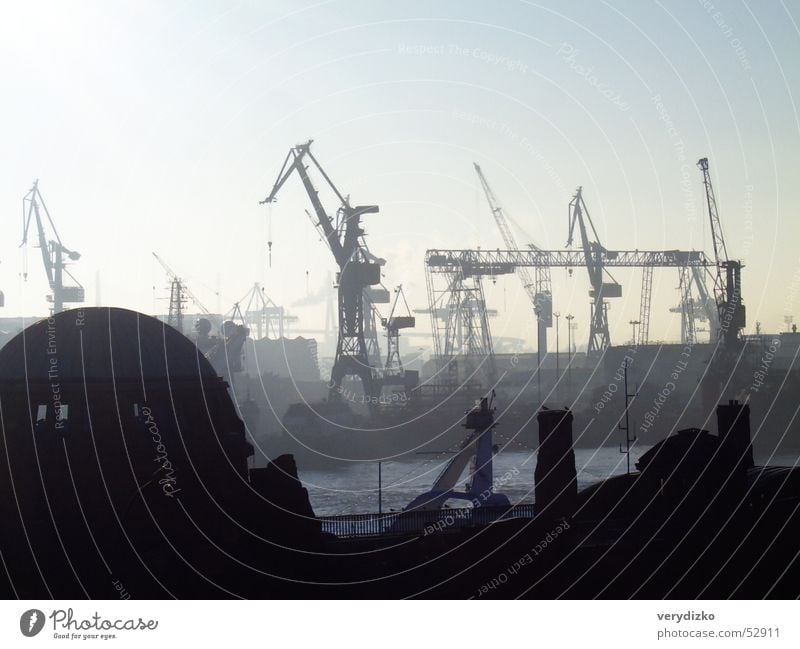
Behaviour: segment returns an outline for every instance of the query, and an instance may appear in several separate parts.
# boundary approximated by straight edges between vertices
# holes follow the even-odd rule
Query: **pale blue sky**
[[[426,247],[495,247],[503,245],[478,188],[471,162],[479,161],[503,204],[540,246],[563,248],[567,233],[566,204],[579,183],[605,245],[611,249],[710,248],[697,158],[709,156],[730,254],[745,259],[744,290],[750,331],[758,318],[769,331],[782,328],[784,314],[800,314],[800,225],[797,220],[800,125],[795,99],[800,85],[800,5],[796,2],[373,2],[341,1],[315,3],[281,2],[4,2],[0,27],[0,142],[0,203],[4,208],[0,284],[6,295],[5,315],[44,313],[46,286],[36,251],[29,252],[29,282],[20,282],[21,198],[36,177],[66,245],[84,254],[73,269],[94,304],[96,271],[102,274],[102,303],[162,312],[165,281],[149,255],[154,249],[190,280],[192,290],[214,310],[218,275],[225,310],[258,279],[276,301],[289,305],[307,294],[321,288],[334,264],[302,211],[309,206],[297,179],[286,186],[272,215],[273,265],[266,268],[267,210],[257,202],[267,194],[290,145],[314,137],[314,150],[336,183],[358,203],[379,203],[382,213],[365,217],[371,248],[387,259],[386,286],[404,283],[412,306],[426,306],[422,262]],[[502,312],[492,326],[497,335],[529,336],[533,317],[513,276],[489,289],[489,301]],[[589,310],[586,273],[553,272],[556,310],[575,313],[583,341]],[[658,271],[651,339],[676,339],[679,318],[666,310],[678,301],[675,272]],[[624,298],[611,302],[612,338],[627,339],[639,306],[639,276],[621,271]],[[306,328],[322,326],[325,311],[320,307],[294,309]]]

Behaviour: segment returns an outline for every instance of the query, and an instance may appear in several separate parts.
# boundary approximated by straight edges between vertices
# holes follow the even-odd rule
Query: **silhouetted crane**
[[[85,290],[66,269],[67,260],[76,261],[80,258],[80,254],[64,246],[38,187],[38,178],[23,199],[23,235],[20,247],[26,247],[29,228],[32,220],[35,219],[38,239],[38,246],[41,251],[42,260],[52,294],[47,296],[47,300],[52,303],[52,314],[61,313],[66,303],[83,303],[85,298]],[[48,241],[42,216],[43,211],[53,233]],[[74,286],[64,285],[64,274],[68,275],[77,284]],[[23,264],[23,278],[27,281],[27,256],[25,253]]]
[[[194,294],[189,289],[186,284],[161,257],[154,252],[151,253],[168,275],[170,282],[170,300],[167,323],[183,333],[183,327],[184,307],[187,298],[191,299],[193,303],[198,307],[203,314],[208,315],[211,313]]]
[[[552,293],[550,269],[546,267],[534,268],[534,275],[535,279],[531,277],[530,271],[524,267],[520,267],[517,271],[525,291],[533,306],[537,322],[537,349],[542,353],[547,353],[547,328],[552,327],[553,318],[552,309]],[[488,183],[478,163],[472,163],[479,178],[491,211],[507,249],[515,250],[519,249],[509,225],[507,216]],[[528,248],[532,250],[541,250],[534,243],[528,243]]]
[[[368,287],[380,284],[381,264],[370,253],[363,239],[364,233],[360,221],[362,215],[379,212],[378,205],[352,206],[348,198],[339,192],[310,150],[313,139],[290,149],[270,193],[260,204],[274,203],[278,192],[293,172],[298,174],[312,204],[314,212],[313,219],[332,253],[339,269],[337,276],[338,300],[338,336],[336,353],[332,370],[330,398],[339,399],[342,379],[346,376],[358,376],[368,397],[377,397],[381,391],[378,369],[372,365],[365,335],[365,322],[371,315],[371,305],[364,293]],[[329,216],[309,175],[305,160],[310,160],[339,201],[335,216]]]
[[[575,195],[569,204],[569,230],[567,247],[572,245],[575,226],[578,224],[585,261],[591,284],[590,296],[592,300],[591,305],[590,333],[587,351],[591,353],[604,351],[610,344],[610,339],[607,315],[607,305],[604,298],[621,297],[621,286],[615,281],[608,283],[604,281],[604,256],[607,251],[599,242],[599,237],[594,226],[582,196],[582,187],[578,187]],[[595,240],[590,240],[583,215],[590,225]]]
[[[708,158],[701,158],[697,164],[703,175],[716,267],[713,290],[718,313],[719,331],[722,342],[727,345],[735,344],[746,324],[746,314],[741,295],[741,261],[729,259],[710,175]]]

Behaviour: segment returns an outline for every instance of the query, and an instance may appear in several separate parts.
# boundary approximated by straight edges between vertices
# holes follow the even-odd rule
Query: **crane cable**
[[[267,243],[268,247],[268,259],[269,267],[271,270],[272,250],[272,213],[273,205],[271,201],[268,205],[267,223],[268,231],[268,239]]]

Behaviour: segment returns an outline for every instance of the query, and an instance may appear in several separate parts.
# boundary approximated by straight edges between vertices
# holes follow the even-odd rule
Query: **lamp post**
[[[572,379],[572,366],[571,368],[572,360],[572,321],[575,317],[571,314],[567,314],[565,317],[568,323],[568,366],[567,370],[568,374],[568,385],[571,389]]]
[[[560,374],[559,357],[560,348],[559,347],[559,324],[560,312],[554,312],[553,315],[556,321],[556,352],[555,356],[556,360],[556,377],[555,390],[557,396],[559,389]]]
[[[632,320],[628,322],[630,323],[632,327],[632,345],[636,345],[636,336],[635,334],[636,330],[636,326],[640,324],[640,321],[636,320]]]

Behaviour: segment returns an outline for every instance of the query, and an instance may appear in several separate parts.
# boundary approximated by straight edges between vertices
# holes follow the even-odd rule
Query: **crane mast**
[[[68,262],[80,260],[80,253],[67,248],[62,242],[39,189],[38,178],[23,199],[23,234],[20,246],[24,249],[28,241],[28,234],[31,223],[35,221],[37,233],[37,239],[45,271],[52,294],[47,296],[48,301],[52,302],[52,314],[63,312],[66,303],[83,303],[85,298],[85,290],[66,269]],[[52,238],[48,239],[42,214],[43,212],[52,231]],[[73,286],[64,284],[64,275],[68,276],[77,284]],[[27,281],[27,259],[25,256],[23,276]]]
[[[735,344],[746,323],[746,316],[741,294],[741,261],[729,259],[717,206],[717,203],[710,174],[708,158],[701,158],[697,164],[702,173],[710,225],[716,270],[713,290],[718,314],[719,336],[722,342],[727,345]]]
[[[211,313],[189,289],[186,284],[164,260],[154,252],[151,253],[166,272],[170,280],[170,300],[167,323],[183,333],[184,306],[187,298],[191,299],[194,304],[200,309],[203,314],[208,315]]]
[[[342,195],[310,151],[313,139],[290,149],[271,191],[261,204],[268,204],[275,201],[278,193],[293,172],[298,174],[312,204],[315,224],[322,234],[337,263],[338,315],[339,328],[336,353],[332,370],[330,396],[333,400],[341,397],[341,381],[347,376],[359,376],[366,396],[375,397],[380,394],[381,387],[377,372],[370,359],[370,352],[365,335],[365,327],[372,338],[372,306],[364,291],[380,283],[380,262],[372,256],[363,240],[364,233],[360,221],[362,215],[379,212],[378,205],[351,206],[349,199]],[[310,160],[340,203],[333,218],[326,212],[308,172],[306,160]]]
[[[527,268],[519,268],[518,273],[524,289],[533,306],[537,322],[537,345],[540,352],[547,353],[547,328],[552,327],[552,294],[550,268],[543,267],[534,269],[534,279]],[[478,176],[491,211],[507,249],[519,249],[509,225],[507,217],[483,173],[481,167],[476,163],[472,163]],[[532,250],[538,251],[539,247],[529,242],[528,247]]]
[[[604,283],[604,256],[607,251],[599,242],[598,235],[582,196],[582,187],[578,187],[575,194],[569,204],[569,229],[567,247],[572,246],[576,224],[579,230],[586,266],[592,288],[590,292],[591,304],[590,329],[589,340],[587,349],[588,353],[603,352],[610,344],[610,338],[607,314],[607,304],[604,298],[621,297],[621,287],[617,282]],[[595,240],[590,240],[586,225],[587,219]]]

